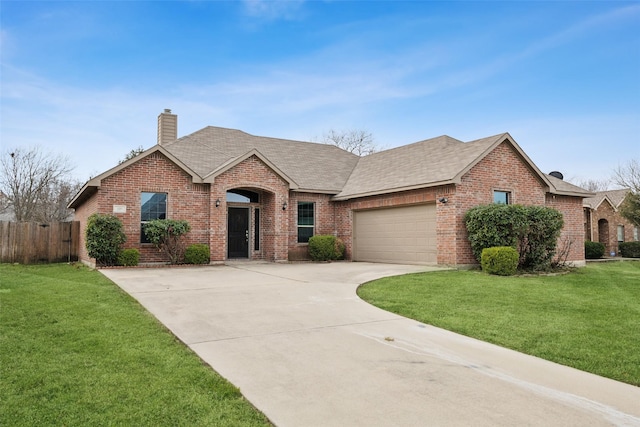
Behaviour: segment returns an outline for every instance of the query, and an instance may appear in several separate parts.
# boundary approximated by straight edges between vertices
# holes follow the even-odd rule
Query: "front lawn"
[[[236,388],[218,375],[172,335],[153,317],[131,298],[98,272],[79,266],[62,264],[38,266],[4,265],[0,266],[0,425],[13,426],[65,425],[70,426],[128,425],[147,426],[163,425],[206,426],[270,426],[267,418],[247,402]]]
[[[548,276],[520,276],[504,277],[492,276],[476,271],[448,271],[413,274],[380,279],[361,286],[357,292],[360,297],[378,307],[419,321],[522,352],[634,385],[640,386],[640,261],[591,264],[566,275]]]

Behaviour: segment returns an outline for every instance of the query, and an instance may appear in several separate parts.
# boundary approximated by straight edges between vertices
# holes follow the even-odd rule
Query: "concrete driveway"
[[[233,263],[229,265],[192,268],[110,269],[101,271],[135,298],[218,372],[238,387],[247,399],[279,426],[602,426],[607,425],[640,426],[640,388],[579,371],[442,330],[377,309],[359,299],[355,291],[359,284],[380,277],[427,270],[428,267],[345,262],[326,264]]]

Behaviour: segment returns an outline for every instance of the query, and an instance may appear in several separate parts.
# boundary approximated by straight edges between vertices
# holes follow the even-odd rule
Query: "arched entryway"
[[[274,211],[274,194],[257,188],[233,188],[226,191],[227,223],[227,259],[273,259]]]
[[[605,244],[605,253],[609,253],[610,249],[609,236],[609,225],[607,219],[598,219],[598,242]]]

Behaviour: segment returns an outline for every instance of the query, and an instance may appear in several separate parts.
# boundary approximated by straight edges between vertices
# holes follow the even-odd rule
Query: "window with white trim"
[[[315,204],[312,202],[298,202],[298,216],[297,220],[298,232],[298,243],[308,243],[310,237],[314,236],[315,222],[315,218],[314,213],[315,209]]]
[[[161,193],[141,192],[141,223],[140,238],[141,243],[151,243],[144,232],[144,227],[147,222],[159,219],[167,219],[167,193]]]
[[[617,228],[617,238],[618,242],[624,242],[624,225],[618,225]]]
[[[511,192],[494,190],[493,195],[493,197],[494,203],[499,204],[511,204]]]

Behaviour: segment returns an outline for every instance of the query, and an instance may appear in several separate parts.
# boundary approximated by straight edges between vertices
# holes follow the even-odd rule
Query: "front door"
[[[237,207],[228,207],[228,222],[227,226],[228,232],[228,258],[249,258],[249,208]]]

